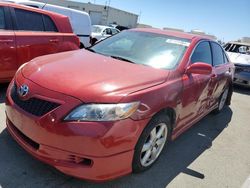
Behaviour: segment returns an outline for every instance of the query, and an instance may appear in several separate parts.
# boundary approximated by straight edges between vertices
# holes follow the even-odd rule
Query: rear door
[[[8,81],[14,76],[16,69],[17,71],[18,66],[16,54],[16,50],[15,37],[14,33],[12,29],[12,21],[10,16],[9,7],[6,7],[0,6],[0,82],[7,81]]]
[[[217,103],[218,99],[224,90],[227,85],[229,81],[232,77],[233,71],[225,54],[224,51],[220,45],[214,42],[209,42],[211,43],[213,62],[213,73],[214,87],[211,91],[211,105],[215,105],[213,104]]]
[[[16,39],[17,51],[17,55],[20,65],[31,60],[36,57],[44,55],[58,52],[60,43],[63,41],[63,37],[59,34],[57,34],[57,30],[55,24],[50,26],[50,22],[53,22],[50,17],[37,12],[33,12],[25,9],[13,8],[12,10],[12,14],[15,19],[15,23],[14,21]]]

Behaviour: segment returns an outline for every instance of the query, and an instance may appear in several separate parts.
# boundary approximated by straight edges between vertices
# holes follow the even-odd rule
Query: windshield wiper
[[[91,52],[96,53],[96,51],[90,48],[84,48],[87,50]]]
[[[115,59],[121,60],[124,61],[135,64],[136,63],[128,59],[118,56],[109,56]]]

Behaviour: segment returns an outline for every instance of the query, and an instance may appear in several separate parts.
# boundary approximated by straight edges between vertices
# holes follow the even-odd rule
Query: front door
[[[188,75],[186,73],[183,77],[183,90],[181,102],[181,110],[179,120],[179,128],[183,127],[188,126],[194,121],[208,111],[210,99],[209,94],[215,83],[215,80],[213,79],[214,73],[209,74],[211,75],[192,74]],[[208,41],[203,41],[198,44],[193,53],[190,59],[190,64],[200,62],[206,63],[212,65],[212,57],[210,45]]]

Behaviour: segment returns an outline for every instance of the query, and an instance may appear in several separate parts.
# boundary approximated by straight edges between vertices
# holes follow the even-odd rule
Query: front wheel
[[[133,165],[133,172],[137,172],[135,173],[141,172],[149,168],[153,165],[160,155],[170,135],[170,122],[168,116],[164,115],[159,115],[151,120],[150,122],[144,130],[137,143],[134,154],[133,162],[132,167]]]

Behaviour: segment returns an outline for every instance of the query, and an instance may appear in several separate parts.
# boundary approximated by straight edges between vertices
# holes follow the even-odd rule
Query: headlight
[[[114,121],[128,118],[129,117],[137,110],[140,103],[138,102],[134,102],[130,103],[110,104],[88,104],[80,106],[73,110],[70,114],[66,116],[65,121]]]

